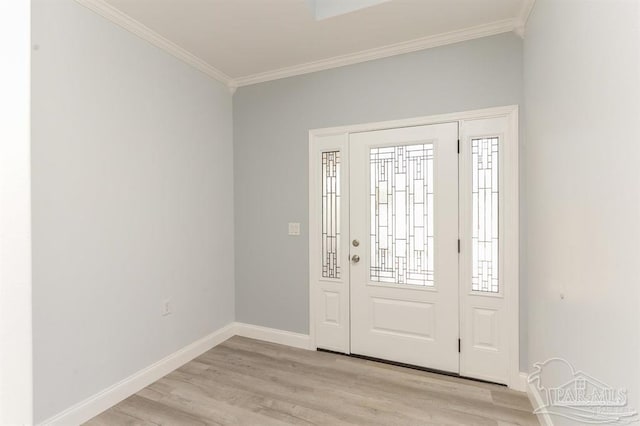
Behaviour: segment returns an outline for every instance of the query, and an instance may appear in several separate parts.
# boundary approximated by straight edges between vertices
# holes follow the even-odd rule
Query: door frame
[[[321,222],[319,215],[318,190],[319,178],[318,155],[319,151],[318,146],[322,138],[334,137],[344,152],[343,156],[348,162],[348,137],[350,133],[454,122],[459,122],[460,133],[464,130],[464,121],[502,117],[506,117],[509,124],[503,148],[502,166],[504,179],[503,185],[504,221],[503,251],[501,257],[504,266],[503,283],[505,302],[507,306],[508,340],[508,377],[507,384],[510,388],[521,390],[523,386],[519,366],[520,351],[519,326],[519,197],[519,138],[518,119],[519,109],[517,105],[499,107],[397,120],[315,129],[309,130],[309,323],[310,349],[317,349],[315,317],[314,313],[317,302],[313,284],[318,282],[320,247],[319,229]],[[349,353],[350,326],[341,328],[342,340],[347,346],[327,348]],[[341,304],[346,304],[348,313],[350,291],[347,291]],[[347,194],[343,194],[348,201],[348,185],[346,185]]]

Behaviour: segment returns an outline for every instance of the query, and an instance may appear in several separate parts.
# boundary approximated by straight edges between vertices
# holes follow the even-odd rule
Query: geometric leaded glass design
[[[322,246],[321,250],[322,254],[322,277],[327,278],[340,278],[340,258],[339,254],[340,240],[340,151],[322,152],[322,174],[321,178],[322,186]]]
[[[370,280],[377,282],[430,286],[434,286],[434,251],[433,144],[418,144],[389,147],[370,148],[370,205],[371,211],[370,252]]]
[[[472,291],[499,293],[499,269],[498,265],[499,233],[499,166],[498,137],[472,139],[472,277]]]

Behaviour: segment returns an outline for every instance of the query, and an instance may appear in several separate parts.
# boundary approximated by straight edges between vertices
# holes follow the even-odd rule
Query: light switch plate
[[[293,236],[299,236],[300,234],[300,223],[289,223],[288,226],[288,235]]]

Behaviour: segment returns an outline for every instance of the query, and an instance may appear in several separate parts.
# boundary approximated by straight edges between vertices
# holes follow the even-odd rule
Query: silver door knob
[[[357,255],[353,255],[351,259],[353,261],[351,262],[358,263],[360,261],[360,257]]]

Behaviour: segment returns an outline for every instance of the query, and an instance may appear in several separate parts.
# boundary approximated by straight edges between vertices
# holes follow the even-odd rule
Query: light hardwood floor
[[[308,351],[236,336],[219,345],[86,423],[90,425],[225,425],[229,424],[258,425],[309,424],[336,425],[343,424],[374,425],[538,425],[526,395],[500,386],[466,380],[329,353]]]

